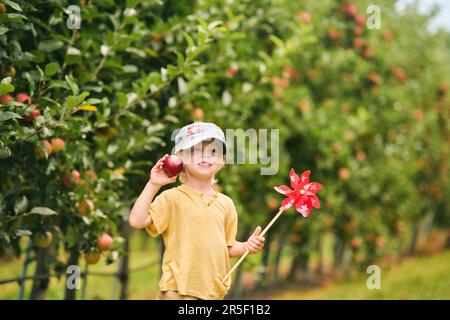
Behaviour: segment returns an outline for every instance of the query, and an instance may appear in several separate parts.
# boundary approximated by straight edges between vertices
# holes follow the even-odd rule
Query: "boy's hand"
[[[150,175],[150,183],[151,183],[158,186],[163,186],[167,184],[176,182],[177,177],[176,176],[171,178],[167,175],[163,169],[163,163],[165,159],[170,156],[166,153],[153,167],[151,170]]]
[[[258,235],[261,233],[261,227],[258,226],[254,232],[250,237],[246,243],[246,246],[250,253],[256,253],[260,251],[263,247],[264,246],[265,238]]]

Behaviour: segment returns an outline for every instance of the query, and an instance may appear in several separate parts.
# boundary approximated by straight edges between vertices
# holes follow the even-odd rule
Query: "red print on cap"
[[[187,128],[187,135],[189,136],[193,135],[202,131],[202,128],[198,125],[193,125]]]

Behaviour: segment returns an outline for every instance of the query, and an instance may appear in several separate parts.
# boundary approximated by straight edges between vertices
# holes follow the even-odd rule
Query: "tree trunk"
[[[236,276],[233,282],[234,284],[232,287],[228,296],[232,299],[242,299],[243,295],[243,290],[242,283],[241,278],[242,280],[242,268],[238,268],[236,271]]]
[[[79,252],[77,248],[70,250],[70,253],[68,261],[67,266],[74,265],[78,265],[79,261]],[[76,295],[77,289],[75,288],[70,289],[67,285],[67,279],[70,275],[71,274],[67,274],[65,291],[65,295],[64,299],[67,300],[76,300]]]
[[[409,248],[408,255],[411,256],[415,253],[417,246],[419,236],[420,232],[420,223],[417,223],[414,225],[413,232]]]
[[[36,252],[36,264],[35,275],[38,279],[33,280],[32,288],[30,296],[30,300],[45,300],[47,292],[49,281],[48,277],[41,278],[42,274],[43,275],[49,274],[49,263],[48,259],[49,255],[49,248],[43,249],[39,248]]]
[[[295,282],[297,279],[297,272],[300,265],[301,254],[298,250],[294,255],[292,259],[290,268],[288,273],[287,280],[290,282]]]
[[[270,259],[270,252],[271,254],[270,248],[271,242],[273,238],[271,233],[269,233],[266,237],[262,255],[262,266],[261,270],[259,274],[259,278],[258,285],[259,289],[265,289],[267,286],[267,272]]]
[[[121,285],[120,300],[127,300],[129,296],[128,288],[129,278],[129,256],[130,252],[129,239],[130,231],[129,226],[125,225],[122,232],[125,239],[123,246],[123,251],[124,249],[125,254],[120,261],[119,270],[119,277]]]
[[[316,270],[315,269],[316,274],[320,276],[324,274],[324,260],[322,246],[322,238],[320,235],[317,237],[316,244],[316,250],[318,254],[318,264]]]
[[[287,238],[287,232],[284,232],[280,239],[278,241],[278,250],[276,254],[274,264],[274,268],[272,280],[275,285],[278,285],[279,281],[279,272],[283,248]]]
[[[149,237],[147,232],[141,232],[140,235],[141,239],[140,240],[140,248],[143,252],[144,251],[148,249],[149,241]]]
[[[334,256],[333,263],[334,271],[338,271],[339,270],[341,266],[345,248],[343,240],[338,237],[335,238],[334,251]]]

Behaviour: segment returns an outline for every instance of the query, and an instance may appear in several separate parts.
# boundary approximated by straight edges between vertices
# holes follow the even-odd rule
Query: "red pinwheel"
[[[306,171],[299,177],[292,168],[290,171],[290,182],[291,188],[285,185],[274,187],[276,191],[288,197],[284,199],[280,208],[283,211],[295,205],[297,211],[304,217],[308,217],[312,207],[316,208],[320,208],[320,202],[316,194],[316,193],[324,187],[316,182],[309,182],[310,170]]]
[[[310,170],[306,171],[299,177],[292,168],[290,171],[290,182],[291,188],[285,185],[274,187],[276,191],[286,196],[281,205],[277,214],[264,229],[259,236],[263,236],[281,215],[286,210],[294,206],[299,213],[304,217],[308,217],[312,208],[320,208],[320,202],[316,194],[319,191],[324,187],[316,182],[309,182]],[[249,251],[246,251],[222,280],[224,284],[249,253]]]

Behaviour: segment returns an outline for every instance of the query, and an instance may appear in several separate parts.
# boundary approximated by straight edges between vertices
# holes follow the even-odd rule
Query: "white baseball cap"
[[[175,154],[181,150],[185,150],[190,148],[201,142],[206,140],[215,139],[222,142],[224,147],[224,152],[225,154],[226,144],[225,137],[224,133],[221,128],[213,123],[208,123],[199,121],[182,127],[175,137],[175,143],[174,152]]]

